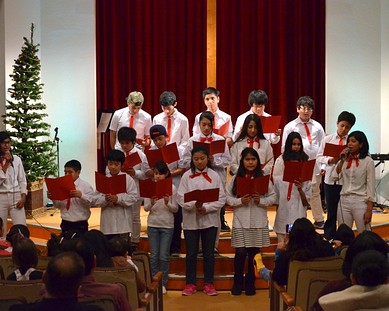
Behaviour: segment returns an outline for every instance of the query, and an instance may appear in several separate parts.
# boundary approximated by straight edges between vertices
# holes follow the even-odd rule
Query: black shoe
[[[324,221],[316,222],[315,220],[314,225],[314,227],[317,229],[324,229],[324,225],[325,223]]]
[[[221,228],[221,232],[230,232],[231,230],[226,221],[224,221],[223,223],[222,221]]]
[[[239,286],[234,283],[233,288],[231,290],[231,295],[237,296],[241,295],[242,290],[242,286]]]

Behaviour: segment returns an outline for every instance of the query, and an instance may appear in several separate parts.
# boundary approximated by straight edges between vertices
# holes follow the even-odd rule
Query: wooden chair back
[[[83,297],[78,299],[78,302],[84,305],[92,305],[97,306],[101,308],[105,311],[118,311],[115,304],[113,297],[106,295],[101,296]]]
[[[20,296],[2,296],[4,297],[0,297],[0,310],[5,311],[9,311],[10,307],[17,304],[27,304],[27,301],[24,297]]]
[[[20,296],[25,297],[28,303],[35,302],[40,299],[40,294],[43,284],[42,280],[22,281],[12,281],[0,280],[0,298],[5,297],[16,296]]]

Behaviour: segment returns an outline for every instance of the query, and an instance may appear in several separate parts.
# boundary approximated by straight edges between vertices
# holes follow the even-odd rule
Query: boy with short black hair
[[[70,198],[63,200],[53,200],[54,206],[60,210],[62,221],[60,226],[63,233],[69,231],[78,232],[82,234],[88,232],[88,220],[91,214],[90,210],[94,191],[90,185],[79,177],[81,172],[81,163],[77,160],[70,160],[64,164],[64,171],[65,175],[71,175],[76,189],[70,191]],[[51,195],[48,191],[47,195],[49,199],[51,199]]]
[[[220,96],[219,98],[220,92],[216,88],[212,87],[208,87],[201,93],[208,112],[209,110],[214,116],[214,129],[218,129],[229,121],[228,132],[224,136],[229,147],[232,143],[233,126],[232,121],[230,115],[220,110],[219,108]],[[196,115],[193,127],[193,135],[201,133],[199,125],[199,120],[201,113]]]
[[[176,142],[178,147],[184,147],[189,139],[189,123],[187,117],[183,114],[178,111],[177,106],[177,100],[176,96],[173,92],[169,91],[164,91],[160,96],[159,101],[163,112],[160,113],[153,118],[153,125],[161,124],[165,128],[167,133],[166,138],[169,143]]]
[[[136,132],[133,128],[127,127],[122,127],[118,133],[118,138],[120,145],[119,150],[123,151],[126,157],[136,153],[138,154],[141,160],[141,163],[127,169],[126,173],[133,178],[137,189],[137,193],[139,193],[139,179],[143,180],[149,177],[153,176],[153,171],[149,167],[147,159],[144,153],[140,149],[135,147],[136,137]],[[142,199],[138,195],[136,201],[132,205],[132,215],[131,219],[132,223],[131,244],[135,250],[139,244],[141,228],[140,214],[140,210],[142,203]]]
[[[235,141],[238,137],[240,133],[242,127],[247,116],[251,114],[255,114],[261,117],[261,116],[266,117],[270,117],[271,115],[265,112],[265,108],[268,103],[268,97],[266,93],[262,90],[254,90],[250,92],[248,99],[248,103],[251,107],[250,110],[240,115],[237,119],[234,130],[233,140]],[[281,129],[279,129],[274,133],[270,133],[272,134],[266,133],[264,134],[265,138],[272,144],[277,144],[280,140]]]
[[[317,154],[317,161],[320,166],[321,172],[320,170],[321,175],[324,175],[324,190],[327,213],[327,219],[324,225],[324,234],[327,240],[335,239],[334,238],[336,232],[337,212],[338,204],[340,197],[340,192],[342,188],[342,179],[340,179],[336,182],[333,181],[331,175],[336,163],[339,161],[339,157],[335,158],[323,155],[324,150],[326,143],[345,146],[347,143],[347,139],[349,131],[354,125],[356,121],[355,115],[347,111],[344,111],[339,114],[337,121],[337,129],[336,133],[325,136],[321,143],[320,147]]]

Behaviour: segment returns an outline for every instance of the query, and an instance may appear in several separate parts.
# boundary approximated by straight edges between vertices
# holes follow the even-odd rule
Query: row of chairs
[[[344,278],[342,271],[343,260],[342,256],[334,256],[332,257],[319,258],[311,261],[302,261],[294,260],[290,262],[289,266],[288,281],[286,286],[280,285],[275,281],[271,280],[269,289],[270,301],[270,311],[278,311],[293,310],[297,305],[304,311],[311,309],[310,308],[316,300],[319,293],[328,282],[332,280],[340,280]]]

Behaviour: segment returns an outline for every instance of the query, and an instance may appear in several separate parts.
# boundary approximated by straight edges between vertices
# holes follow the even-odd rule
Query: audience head
[[[369,144],[366,135],[361,131],[354,131],[348,135],[347,142],[347,146],[349,149],[351,154],[358,154],[359,152],[359,158],[362,159],[366,157],[369,153]]]
[[[377,234],[371,231],[364,231],[355,238],[348,248],[344,259],[343,266],[343,273],[348,280],[351,273],[352,265],[354,258],[360,253],[367,250],[375,250],[381,253],[386,257],[388,252],[388,247],[385,241]]]
[[[77,297],[79,287],[83,278],[85,266],[81,257],[73,252],[63,252],[51,259],[44,274],[43,278],[48,295],[52,298],[70,298]]]
[[[76,230],[68,230],[70,231],[63,232],[59,235],[57,235],[53,233],[52,232],[51,237],[47,242],[47,256],[52,257],[53,257],[60,253],[62,250],[61,248],[64,241],[70,240],[73,239],[80,238],[81,236],[80,232]]]
[[[338,240],[342,242],[342,246],[350,245],[355,238],[354,232],[353,231],[350,227],[343,223],[338,228],[334,236],[334,240]]]
[[[83,237],[90,245],[94,254],[96,257],[96,267],[113,267],[113,262],[110,253],[108,245],[108,241],[106,237],[102,232],[98,230],[92,229],[85,233]]]
[[[369,250],[359,253],[354,259],[352,265],[352,273],[350,277],[353,284],[361,285],[363,286],[372,287],[388,283],[389,271],[389,266],[388,262],[387,257],[378,251],[374,250]]]
[[[13,246],[12,257],[13,263],[19,268],[35,268],[38,263],[38,251],[34,243],[30,238],[23,237],[16,239]]]
[[[96,261],[94,253],[91,245],[83,238],[75,238],[77,239],[68,240],[64,240],[61,248],[62,252],[74,252],[81,257],[84,263],[84,270],[83,274],[86,276],[90,275],[95,267],[96,267]]]
[[[11,243],[12,247],[13,245],[15,240],[21,238],[25,237],[28,238],[30,237],[30,233],[28,228],[24,225],[18,224],[17,225],[13,225],[6,236],[6,240]]]
[[[259,116],[262,116],[265,108],[265,104],[266,106],[268,102],[268,97],[266,93],[262,90],[255,90],[251,91],[248,98],[248,102],[251,108],[251,111],[255,114]]]
[[[129,246],[127,241],[123,238],[119,236],[116,236],[114,237],[108,241],[108,246],[112,257],[122,256],[126,256],[128,254],[128,250]]]

